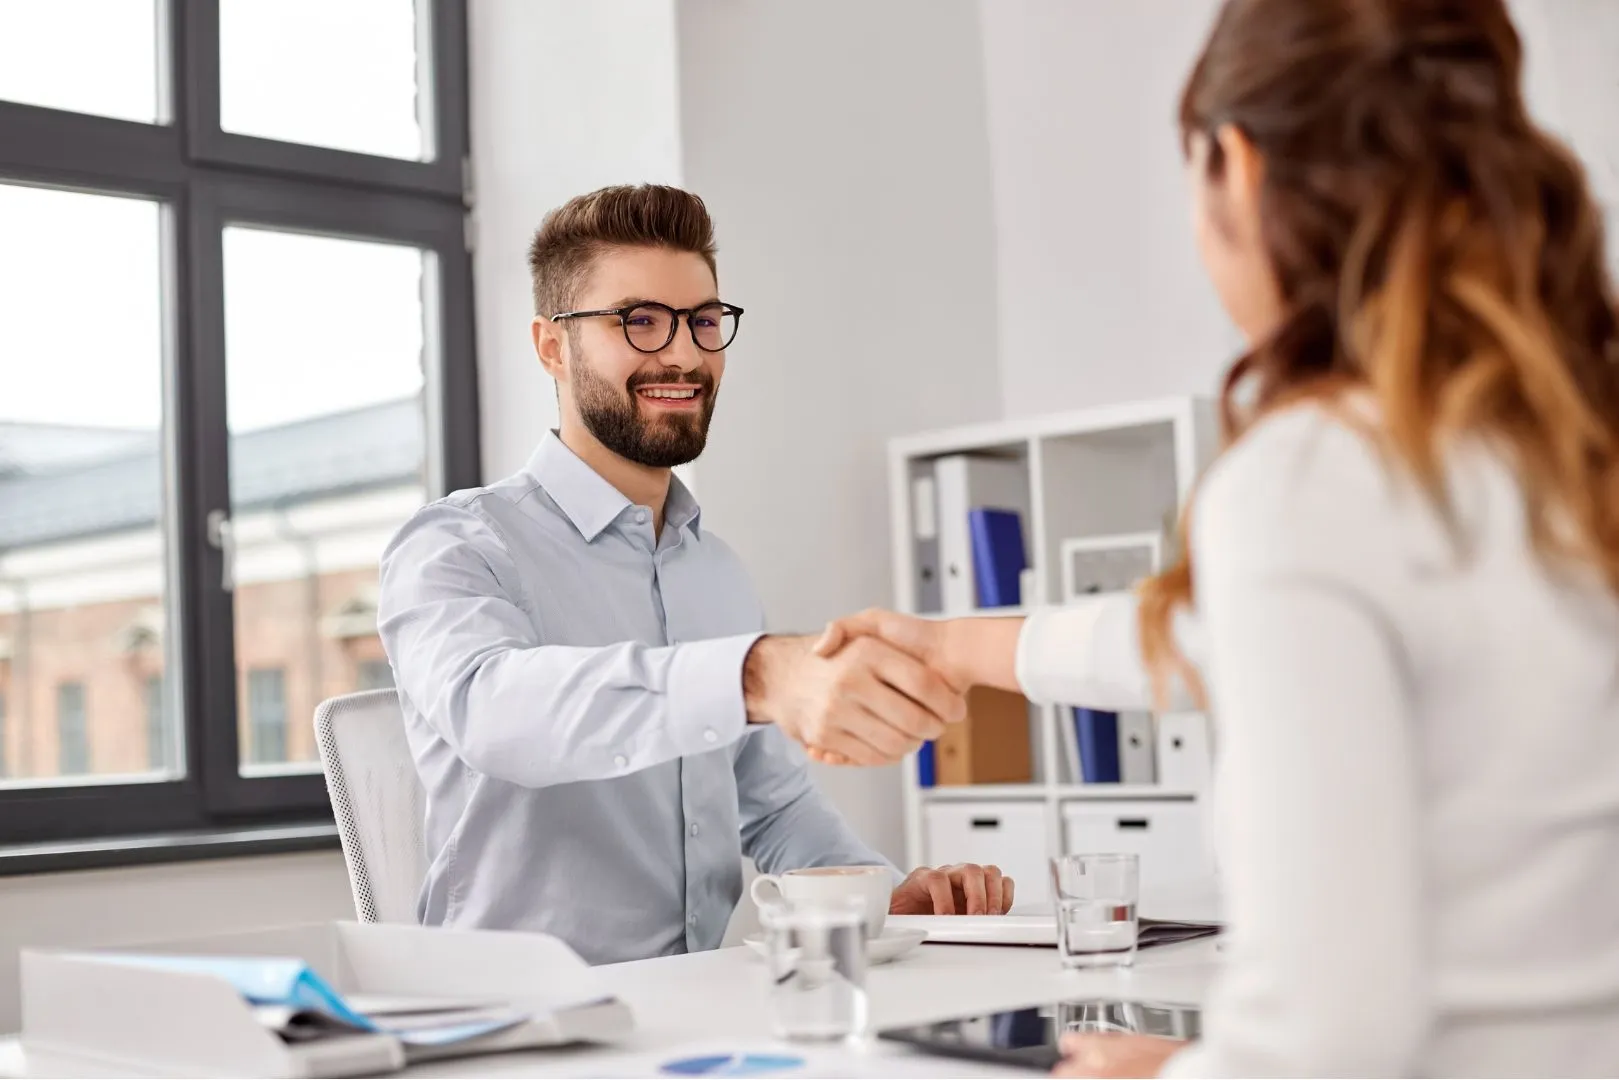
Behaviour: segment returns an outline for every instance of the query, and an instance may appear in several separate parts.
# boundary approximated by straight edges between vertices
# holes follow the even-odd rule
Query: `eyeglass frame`
[[[678,309],[660,302],[645,300],[617,308],[556,313],[550,317],[552,322],[593,317],[618,317],[626,342],[635,350],[644,354],[655,354],[668,347],[674,340],[683,315],[695,348],[707,353],[723,352],[733,342],[739,329],[743,308],[720,301],[707,302],[692,308]],[[628,315],[635,310],[646,307],[657,308],[669,313],[671,319],[669,333],[664,342],[652,349],[642,348],[631,338],[627,323]],[[700,343],[691,320],[696,311],[718,306],[724,314],[734,316],[735,324],[731,336],[718,348],[710,349]]]

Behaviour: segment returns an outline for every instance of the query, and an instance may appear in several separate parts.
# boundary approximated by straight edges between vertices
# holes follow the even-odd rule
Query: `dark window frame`
[[[468,205],[467,13],[465,0],[417,0],[419,15],[431,35],[432,161],[410,162],[240,135],[219,130],[218,10],[214,0],[172,0],[159,4],[161,81],[168,87],[167,124],[148,124],[0,101],[0,184],[23,183],[92,193],[148,197],[161,202],[166,327],[165,517],[168,607],[176,632],[170,648],[180,670],[165,699],[184,724],[184,776],[160,781],[0,788],[0,846],[124,840],[145,835],[331,823],[324,781],[319,773],[242,776],[232,595],[221,586],[223,556],[208,540],[208,513],[231,509],[225,403],[222,228],[232,223],[412,245],[433,253],[438,290],[429,327],[438,364],[426,387],[429,496],[481,482]]]

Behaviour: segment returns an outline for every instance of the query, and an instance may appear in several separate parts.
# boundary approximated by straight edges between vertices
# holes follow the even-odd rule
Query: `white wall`
[[[1000,375],[1007,416],[1015,416],[1167,394],[1211,391],[1237,340],[1195,261],[1175,121],[1180,87],[1219,5],[1217,0],[1147,0],[1059,3],[1048,0],[981,0],[997,237]]]
[[[678,5],[682,150],[686,183],[706,199],[717,219],[722,296],[747,308],[719,396],[710,447],[694,468],[707,523],[736,548],[754,576],[774,630],[805,630],[868,604],[891,604],[885,443],[893,435],[995,417],[1001,409],[995,363],[994,257],[987,136],[976,7],[971,0],[826,0],[808,5],[682,0]],[[897,860],[903,853],[899,776],[889,771],[822,770],[817,779],[868,839]]]
[[[1006,413],[1020,415],[1165,394],[1212,392],[1240,344],[1195,260],[1175,124],[1180,87],[1212,23],[1220,0],[980,0],[994,181],[1000,314],[999,361]],[[1538,118],[1572,143],[1591,168],[1594,185],[1611,207],[1619,206],[1619,86],[1612,63],[1619,47],[1619,5],[1610,0],[1508,0],[1525,43],[1529,102]],[[1610,210],[1610,220],[1619,231],[1619,210]]]
[[[19,1028],[18,951],[23,947],[82,947],[120,944],[272,925],[355,917],[343,857],[336,851],[122,869],[35,875],[0,879],[0,1033]]]
[[[481,0],[469,6],[473,176],[476,194],[474,267],[484,476],[490,481],[519,470],[544,432],[557,424],[553,384],[533,355],[528,331],[533,312],[526,261],[526,247],[545,213],[573,196],[613,183],[680,182],[673,0]]]

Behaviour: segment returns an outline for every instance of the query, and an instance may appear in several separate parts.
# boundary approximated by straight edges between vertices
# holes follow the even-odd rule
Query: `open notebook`
[[[885,926],[924,930],[930,943],[1021,945],[1056,947],[1057,941],[1056,920],[1054,914],[1014,914],[995,916],[889,915]],[[1139,920],[1138,948],[1147,948],[1201,938],[1220,933],[1220,923],[1153,919],[1144,917]]]

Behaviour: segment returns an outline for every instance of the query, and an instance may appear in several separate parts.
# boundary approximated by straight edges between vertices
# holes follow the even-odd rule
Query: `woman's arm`
[[[1021,692],[1035,701],[1117,710],[1154,709],[1151,681],[1139,650],[1139,602],[1132,592],[1093,596],[1064,607],[1040,609],[1026,618],[990,616],[932,620],[875,609],[831,623],[816,649],[828,656],[852,635],[875,635],[926,662],[957,687],[986,686]],[[1176,622],[1177,640],[1194,668],[1201,663],[1204,648],[1197,622],[1185,615]],[[1177,678],[1171,684],[1170,712],[1197,708],[1188,688]]]

